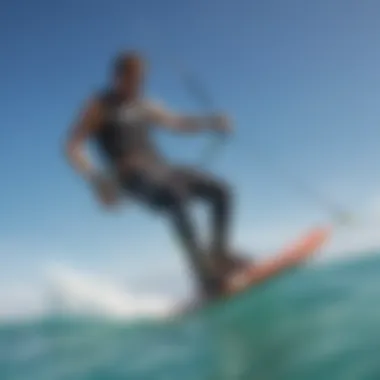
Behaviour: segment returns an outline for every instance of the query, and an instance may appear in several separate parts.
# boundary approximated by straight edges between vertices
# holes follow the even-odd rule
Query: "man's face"
[[[118,87],[125,95],[133,97],[138,96],[142,86],[144,74],[143,63],[137,60],[128,63],[125,68],[121,71],[118,77]]]

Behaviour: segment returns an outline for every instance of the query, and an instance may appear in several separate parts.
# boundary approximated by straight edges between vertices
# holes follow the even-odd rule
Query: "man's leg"
[[[192,270],[197,275],[202,294],[207,298],[212,298],[221,294],[221,282],[212,269],[206,256],[200,247],[196,236],[195,229],[188,211],[185,202],[177,200],[171,204],[169,210],[171,219],[176,235],[180,240],[188,256]]]
[[[207,174],[190,169],[182,169],[179,176],[183,178],[192,194],[205,200],[211,204],[212,230],[211,244],[209,256],[209,260],[213,265],[215,270],[223,280],[232,270],[241,268],[247,264],[247,260],[237,257],[232,250],[230,246],[230,240],[231,220],[233,208],[232,201],[233,201],[231,191],[227,184]]]
[[[211,254],[218,257],[223,256],[227,256],[230,251],[229,240],[230,242],[230,234],[232,210],[232,197],[230,189],[228,185],[206,174],[190,170],[183,175],[187,176],[188,187],[192,194],[208,201],[211,206],[212,229],[211,246]]]
[[[167,213],[172,224],[177,239],[179,239],[185,250],[191,267],[197,277],[203,295],[207,297],[212,297],[221,293],[221,282],[214,274],[210,262],[200,246],[195,231],[192,220],[187,208],[187,199],[191,194],[190,183],[188,174],[163,179],[152,174],[152,175],[143,174],[136,177],[134,181],[129,180],[128,188],[146,203]],[[221,231],[217,234],[223,235],[223,222],[215,219],[215,228]]]
[[[197,278],[203,298],[212,298],[220,293],[220,288],[218,280],[213,274],[211,266],[199,243],[190,213],[188,209],[188,197],[190,194],[186,183],[173,176],[171,171],[169,178],[163,178],[164,180],[158,181],[154,175],[145,179],[144,187],[150,189],[144,193],[148,195],[147,200],[153,207],[166,213],[172,226],[175,236],[180,242],[184,249],[191,269]]]

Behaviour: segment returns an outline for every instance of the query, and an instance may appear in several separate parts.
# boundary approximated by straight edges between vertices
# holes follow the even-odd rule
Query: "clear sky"
[[[300,0],[273,0],[117,1],[88,1],[7,0],[2,3],[0,15],[0,102],[1,131],[0,146],[1,196],[0,201],[0,276],[3,282],[26,283],[40,278],[42,269],[49,263],[63,263],[85,270],[108,273],[138,287],[145,282],[150,286],[180,265],[181,255],[161,219],[135,206],[126,204],[120,211],[107,214],[98,207],[87,187],[67,166],[62,153],[63,140],[69,125],[85,97],[106,84],[108,65],[112,57],[121,49],[140,49],[150,61],[146,93],[178,111],[199,112],[200,108],[195,99],[186,92],[175,62],[180,61],[184,67],[199,76],[219,107],[229,113],[235,122],[236,133],[226,145],[210,168],[236,186],[237,199],[234,231],[235,241],[248,250],[284,242],[287,231],[327,218],[317,203],[289,180],[278,175],[271,165],[283,167],[328,196],[352,208],[370,207],[379,193],[380,89],[379,2],[346,0],[305,2]],[[190,163],[197,161],[210,137],[180,137],[158,134],[157,140],[169,157]]]

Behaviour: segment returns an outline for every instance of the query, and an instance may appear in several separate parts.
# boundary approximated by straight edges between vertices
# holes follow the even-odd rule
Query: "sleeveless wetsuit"
[[[112,91],[101,93],[100,99],[104,106],[106,111],[105,120],[96,137],[98,145],[102,152],[109,162],[115,164],[121,160],[128,160],[129,157],[136,155],[144,156],[147,162],[158,164],[163,163],[163,159],[157,151],[155,146],[151,138],[151,123],[152,105],[148,102],[141,100],[137,100],[133,102],[125,102],[122,98]]]

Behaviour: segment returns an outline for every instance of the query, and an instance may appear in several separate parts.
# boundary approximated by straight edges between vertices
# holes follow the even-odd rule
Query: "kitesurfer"
[[[71,129],[67,143],[67,156],[72,165],[90,185],[99,199],[104,205],[111,206],[117,204],[121,194],[167,215],[186,252],[192,268],[197,276],[201,294],[207,299],[220,295],[223,291],[223,281],[230,268],[234,267],[239,260],[231,258],[229,240],[232,209],[232,193],[229,185],[210,174],[194,168],[173,165],[165,159],[154,144],[151,131],[158,126],[171,131],[187,133],[201,132],[208,129],[225,134],[231,132],[231,124],[225,115],[189,116],[178,114],[144,97],[143,88],[146,66],[144,59],[137,52],[121,52],[113,62],[110,82],[107,88],[92,95],[86,102],[78,118]],[[210,204],[212,215],[212,232],[211,247],[202,248],[196,234],[189,212],[189,200],[199,198]],[[98,169],[84,147],[89,140],[95,142],[107,164],[106,172]]]

